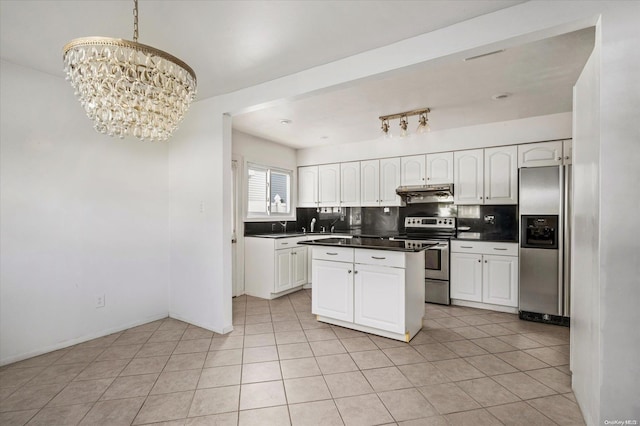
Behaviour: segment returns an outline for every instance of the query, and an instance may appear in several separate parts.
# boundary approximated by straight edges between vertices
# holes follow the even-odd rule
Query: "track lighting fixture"
[[[391,134],[389,120],[400,118],[399,125],[401,129],[400,133],[400,137],[405,137],[409,136],[408,127],[408,117],[413,116],[419,116],[419,122],[416,131],[417,134],[423,134],[430,131],[427,114],[430,112],[430,107],[417,110],[409,111],[400,113],[382,116],[379,117],[382,123],[381,127],[383,135],[388,138],[391,138]]]

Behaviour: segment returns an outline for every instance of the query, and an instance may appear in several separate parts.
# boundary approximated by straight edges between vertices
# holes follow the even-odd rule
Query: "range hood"
[[[407,204],[428,203],[448,203],[453,202],[453,184],[443,184],[439,185],[421,185],[401,186],[396,189],[396,193],[401,196],[403,202]]]

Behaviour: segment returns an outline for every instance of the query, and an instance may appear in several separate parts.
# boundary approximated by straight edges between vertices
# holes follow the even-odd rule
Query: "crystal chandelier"
[[[138,43],[138,0],[134,0],[134,28],[133,41],[103,37],[90,37],[75,39],[63,47],[64,70],[89,118],[94,121],[94,128],[101,133],[122,138],[132,136],[142,140],[167,140],[181,121],[196,94],[196,75],[188,65],[179,59],[163,51]]]

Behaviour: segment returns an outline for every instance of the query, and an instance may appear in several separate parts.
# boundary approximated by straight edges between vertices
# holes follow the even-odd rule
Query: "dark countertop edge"
[[[512,243],[516,244],[520,242],[518,240],[508,239],[485,238],[484,238],[472,238],[456,237],[451,240],[468,241],[490,242]]]
[[[281,236],[277,235],[278,233],[269,234],[265,233],[250,235],[244,235],[244,237],[264,238],[269,239],[294,238],[302,237],[319,236],[331,236],[335,237],[346,236],[354,237],[373,238],[388,239],[392,237],[397,237],[400,235],[396,233],[392,234],[366,234],[343,232],[337,231],[333,233],[328,232],[322,233],[315,232],[313,233],[297,233],[294,235],[291,233],[284,234]]]
[[[394,247],[390,247],[367,245],[353,245],[334,243],[324,242],[324,240],[313,240],[309,241],[302,241],[297,243],[300,245],[318,246],[335,247],[340,247],[358,249],[368,249],[385,251],[412,252],[418,252],[426,250],[427,247],[415,248]]]

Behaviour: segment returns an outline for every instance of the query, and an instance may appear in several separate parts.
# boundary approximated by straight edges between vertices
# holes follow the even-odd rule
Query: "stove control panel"
[[[405,228],[440,229],[456,229],[456,218],[446,217],[405,217]]]

